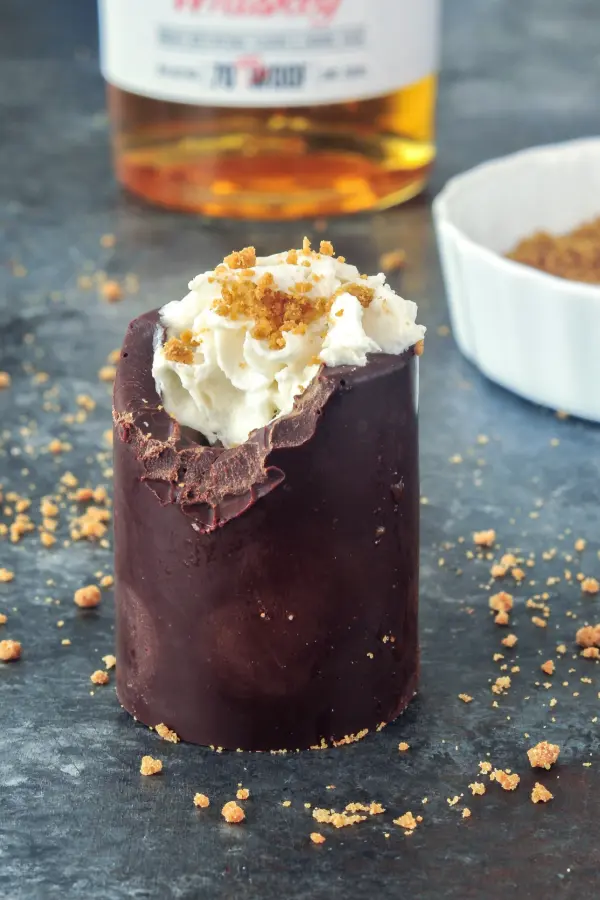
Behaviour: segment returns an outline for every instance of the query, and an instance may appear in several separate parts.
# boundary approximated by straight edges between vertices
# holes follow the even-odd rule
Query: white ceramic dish
[[[489,378],[529,400],[590,420],[600,421],[600,286],[568,281],[515,262],[503,257],[518,241],[539,229],[562,234],[582,223],[600,216],[600,139],[593,138],[526,150],[482,165],[450,180],[432,204],[454,334],[462,353]]]

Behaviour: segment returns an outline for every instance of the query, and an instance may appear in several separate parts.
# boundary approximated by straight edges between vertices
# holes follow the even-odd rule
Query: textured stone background
[[[422,371],[422,486],[429,503],[423,507],[422,604],[422,692],[405,717],[382,733],[341,751],[280,757],[222,754],[163,743],[120,711],[111,686],[90,691],[89,675],[113,646],[111,592],[96,613],[81,613],[72,605],[72,590],[111,568],[111,552],[92,545],[46,550],[32,534],[16,545],[0,542],[0,564],[16,571],[15,582],[0,585],[0,610],[10,615],[2,636],[22,639],[25,651],[19,664],[0,666],[0,886],[6,900],[237,897],[329,898],[343,895],[494,900],[516,889],[521,897],[592,897],[600,862],[598,804],[598,669],[591,661],[562,659],[551,691],[538,687],[539,665],[563,639],[571,648],[575,628],[587,619],[599,621],[598,600],[582,599],[576,586],[562,582],[550,589],[552,615],[544,632],[532,625],[522,602],[514,617],[520,645],[506,656],[520,666],[511,690],[493,710],[489,682],[500,673],[492,658],[502,636],[486,614],[488,562],[465,560],[465,546],[442,547],[477,528],[496,527],[503,547],[569,552],[576,535],[589,538],[580,567],[588,574],[600,574],[600,431],[582,422],[557,420],[551,412],[528,405],[486,381],[460,357],[451,339],[436,334],[446,315],[427,197],[390,213],[335,222],[329,231],[338,248],[365,270],[376,268],[379,252],[403,245],[409,261],[400,287],[417,302],[430,331]],[[187,279],[235,246],[254,242],[259,250],[298,244],[307,226],[208,223],[151,210],[120,194],[111,177],[103,92],[97,64],[93,0],[3,0],[0,34],[0,214],[1,218],[0,367],[13,373],[13,388],[0,394],[1,482],[38,500],[68,468],[84,483],[102,483],[102,434],[109,424],[111,398],[95,375],[132,316],[183,293]],[[598,9],[595,0],[534,0],[522,5],[506,0],[453,0],[447,3],[440,105],[440,152],[431,195],[453,174],[483,159],[525,146],[597,132],[600,81]],[[381,800],[390,812],[352,829],[333,832],[319,849],[306,840],[313,823],[302,803],[342,807],[351,800]],[[78,277],[90,268],[139,275],[141,290],[111,307],[78,287]],[[528,793],[535,779],[524,756],[528,745],[545,737],[562,745],[560,765],[541,777],[556,796],[544,809],[530,803]],[[484,798],[471,798],[467,787],[487,753],[496,764],[522,773],[521,787],[512,795],[491,784]],[[222,825],[217,811],[241,780],[252,792],[244,828]],[[60,419],[83,391],[98,401],[87,423],[67,428]],[[408,838],[390,820],[409,809],[417,814],[426,795],[425,824]],[[161,755],[165,775],[145,780],[137,774],[142,753]],[[559,557],[531,570],[539,585],[565,568]],[[42,452],[51,437],[70,439],[74,449],[58,459]],[[61,412],[41,412],[42,390],[57,385]],[[209,811],[195,811],[190,798],[200,789],[215,801]],[[36,386],[22,364],[50,373],[48,385]],[[114,250],[101,249],[98,238],[108,231],[118,236]],[[468,707],[456,698],[462,690],[475,697]],[[26,439],[19,431],[34,420],[37,426]],[[468,822],[459,817],[465,803],[474,813]],[[400,739],[411,744],[409,753],[396,752]],[[479,433],[491,438],[485,447],[475,443]],[[521,601],[537,587],[515,591]],[[464,793],[453,810],[446,799]]]

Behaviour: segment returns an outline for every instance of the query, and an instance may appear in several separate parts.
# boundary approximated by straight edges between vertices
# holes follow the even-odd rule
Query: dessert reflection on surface
[[[315,254],[306,244],[291,264],[270,256],[265,263],[244,251],[201,281],[202,304],[193,295],[134,321],[128,330],[115,384],[115,502],[118,693],[122,705],[145,724],[166,723],[182,740],[232,749],[283,751],[348,744],[384,726],[404,709],[416,691],[418,668],[418,465],[415,390],[417,359],[424,329],[415,324],[414,304],[388,300],[383,279],[370,280],[326,252]],[[362,341],[335,344],[353,355],[353,364],[309,362],[315,373],[292,398],[289,412],[278,409],[235,446],[225,447],[216,430],[201,443],[202,428],[176,420],[158,390],[157,359],[174,338],[193,354],[193,362],[172,361],[173,366],[201,368],[223,350],[200,329],[216,317],[227,342],[230,333],[241,332],[244,343],[264,349],[262,376],[268,387],[235,388],[241,399],[280,387],[275,375],[305,363],[305,336],[313,356],[326,352],[338,323],[357,303],[363,322],[379,294],[392,308],[384,348],[376,324],[357,332]],[[272,303],[258,286],[261,267],[280,270]],[[216,364],[208,380],[218,401],[226,371]],[[312,290],[296,291],[297,268],[323,277],[309,282]],[[283,365],[278,355],[293,337],[297,354]],[[248,304],[259,299],[266,315],[251,317]],[[313,297],[312,286],[328,279],[328,287]],[[365,341],[377,342],[378,351],[365,351]],[[286,309],[280,294],[289,294],[292,309]],[[346,305],[342,316],[335,316],[337,301]],[[231,426],[228,416],[210,421]],[[320,308],[318,317],[305,303]]]

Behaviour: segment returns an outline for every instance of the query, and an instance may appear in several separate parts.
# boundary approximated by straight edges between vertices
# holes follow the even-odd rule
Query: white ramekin
[[[489,378],[529,400],[591,420],[600,421],[600,286],[568,281],[515,262],[502,256],[520,239],[540,230],[561,233],[600,215],[600,139],[591,138],[526,150],[479,166],[450,180],[434,201],[433,210],[454,334],[461,352]]]

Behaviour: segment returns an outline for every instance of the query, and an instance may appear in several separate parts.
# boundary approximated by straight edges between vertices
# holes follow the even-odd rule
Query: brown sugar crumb
[[[332,745],[335,747],[341,746],[353,743],[363,739],[368,733],[368,729],[366,728],[361,730],[355,734],[346,735],[338,741],[332,741]],[[317,746],[317,749],[327,749],[326,744],[324,748],[321,744],[321,746]]]
[[[113,280],[108,280],[102,285],[101,292],[104,299],[109,303],[114,303],[120,301],[124,295],[121,287],[117,281]]]
[[[40,509],[41,513],[44,518],[52,518],[58,516],[59,512],[59,507],[49,498],[44,498],[40,505]]]
[[[523,581],[526,577],[525,573],[520,567],[516,567],[511,570],[511,574],[515,581],[519,582]]]
[[[406,262],[406,252],[400,249],[396,249],[382,254],[379,259],[379,266],[382,272],[392,272],[403,268]]]
[[[587,544],[586,540],[582,538],[578,538],[574,544],[574,548],[576,552],[583,552],[586,548]]]
[[[227,823],[232,824],[240,824],[245,818],[245,811],[234,801],[229,801],[222,807],[221,814]]]
[[[140,773],[145,776],[151,776],[160,773],[163,768],[163,764],[161,760],[152,757],[146,754],[141,760]]]
[[[56,539],[51,533],[46,531],[42,531],[40,535],[40,540],[43,546],[47,548],[51,547],[56,543]]]
[[[488,761],[479,761],[479,767],[482,774],[490,774],[492,771],[492,764]]]
[[[345,812],[338,812],[331,810],[316,808],[312,814],[314,819],[321,824],[330,824],[337,828],[348,827],[359,823],[367,819],[367,815],[352,814]]]
[[[560,751],[560,746],[543,741],[529,749],[527,753],[531,767],[541,767],[549,770],[553,764],[557,761]]]
[[[600,584],[596,578],[590,577],[585,577],[581,583],[581,588],[583,592],[592,595],[597,594],[600,590]]]
[[[185,364],[192,364],[194,360],[194,354],[192,349],[178,338],[172,336],[164,345],[163,349],[165,358],[169,361]]]
[[[1,614],[0,612],[0,625],[2,625],[6,624],[7,620],[7,616],[5,614]]]
[[[473,533],[473,541],[477,546],[492,547],[496,540],[496,533],[494,529],[490,529]]]
[[[465,807],[462,812],[462,818],[464,819],[469,818],[471,817],[471,813],[470,809]]]
[[[510,648],[514,647],[518,643],[518,639],[516,635],[511,633],[502,639],[501,642],[504,646]]]
[[[57,455],[72,448],[71,445],[56,438],[51,440],[47,448],[48,452],[54,455]]]
[[[0,568],[0,582],[7,583],[13,581],[14,577],[14,572],[11,571],[5,568]]]
[[[61,476],[60,480],[61,484],[68,488],[75,488],[78,484],[78,480],[74,474],[68,471]]]
[[[21,649],[22,651],[21,643],[14,640],[9,639],[0,641],[0,661],[5,662],[15,661],[19,659],[21,655]]]
[[[156,733],[158,734],[160,738],[168,742],[177,743],[180,741],[179,736],[172,730],[167,727],[164,723],[159,723],[155,728]]]
[[[493,595],[489,599],[489,608],[498,612],[508,612],[512,610],[513,606],[513,596],[503,591]]]
[[[411,746],[406,742],[400,742],[398,745],[398,749],[400,752],[404,752],[408,750]]]
[[[245,788],[239,788],[236,793],[236,798],[243,801],[248,799],[250,795],[249,789]]]
[[[101,594],[98,587],[94,585],[88,585],[76,590],[74,594],[74,602],[81,608],[93,608],[98,606],[101,601]]]
[[[404,829],[408,832],[412,832],[416,829],[418,822],[410,810],[401,816],[393,820],[393,823]]]
[[[462,700],[463,702],[468,704],[468,703],[472,702],[473,698],[473,697],[465,693],[458,694],[458,698]]]
[[[553,794],[544,786],[540,783],[536,782],[532,790],[531,795],[531,800],[533,803],[537,803],[541,802],[545,803],[553,799]]]
[[[90,675],[90,679],[94,684],[99,685],[104,685],[109,684],[110,678],[106,671],[101,670],[97,670]]]
[[[315,844],[323,844],[327,839],[321,834],[313,831],[310,835],[310,840]]]
[[[538,616],[533,616],[531,620],[533,624],[540,628],[546,628],[547,624],[546,620]]]
[[[100,580],[100,586],[106,588],[111,587],[114,583],[114,577],[108,574],[103,576]]]
[[[501,578],[505,576],[507,572],[507,567],[500,564],[494,564],[491,568],[490,573],[492,578],[496,579]]]
[[[292,249],[287,252],[286,262],[291,265],[298,265],[298,250]]]
[[[600,282],[600,218],[584,223],[569,232],[557,235],[544,231],[538,231],[523,239],[507,254],[507,258],[564,279],[596,284]]]
[[[473,795],[484,795],[486,792],[486,787],[484,783],[480,782],[474,782],[468,785]]]
[[[101,658],[105,665],[106,669],[110,670],[116,666],[117,661],[115,656],[111,654],[108,654]]]
[[[554,674],[555,668],[555,663],[551,660],[546,660],[540,667],[543,672],[548,675]]]
[[[592,626],[590,625],[580,628],[576,633],[576,641],[581,647],[586,647],[600,646],[600,624]]]
[[[9,373],[5,371],[0,371],[0,390],[8,389],[11,385],[11,377]]]
[[[112,382],[115,380],[117,371],[115,366],[107,365],[100,368],[98,372],[98,377],[100,381],[105,382]]]
[[[73,541],[85,540],[92,541],[100,540],[106,533],[107,529],[106,522],[110,520],[110,511],[96,506],[90,506],[83,515],[75,518],[72,522],[70,528],[70,535]]]
[[[496,694],[502,694],[509,689],[511,685],[511,681],[510,676],[499,676],[491,687],[492,692]]]
[[[238,251],[234,251],[223,259],[223,263],[231,269],[246,269],[256,265],[256,252],[254,246],[250,246]]]
[[[503,770],[495,769],[491,775],[490,778],[500,784],[503,789],[507,791],[512,791],[516,789],[520,781],[520,777],[517,773],[509,774]]]
[[[195,793],[193,800],[194,805],[198,808],[208,808],[210,804],[210,800],[205,794],[201,793]]]
[[[587,647],[581,651],[581,656],[585,658],[589,658],[596,659],[600,658],[600,650],[596,647]]]

